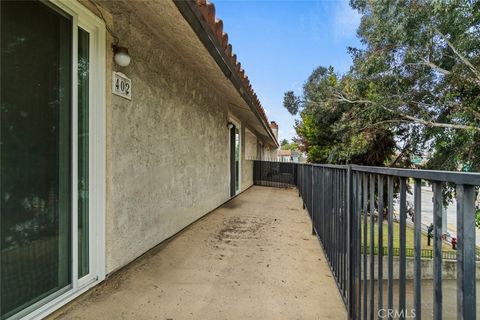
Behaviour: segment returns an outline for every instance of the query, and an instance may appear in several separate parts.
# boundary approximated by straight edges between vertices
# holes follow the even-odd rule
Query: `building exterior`
[[[1,2],[1,318],[41,318],[103,281],[108,276],[252,185],[253,157],[275,158],[278,146],[276,133],[272,130],[262,107],[235,55],[213,5],[205,2],[163,0],[141,1],[82,1],[53,0],[44,2],[35,1]],[[118,65],[125,62],[119,54],[115,63],[114,54],[123,52],[126,47],[131,61],[125,68]]]
[[[277,153],[278,159],[278,161],[284,162],[288,162],[293,161],[292,156],[292,151],[290,150],[279,149]]]
[[[289,150],[279,149],[277,153],[277,155],[278,161],[285,162],[305,162],[305,158],[301,152],[297,150]]]

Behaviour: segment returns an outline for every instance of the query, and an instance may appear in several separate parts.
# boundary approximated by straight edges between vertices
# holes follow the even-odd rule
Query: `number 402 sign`
[[[132,88],[131,81],[127,76],[122,73],[118,72],[113,72],[112,83],[112,93],[125,98],[129,100],[131,100],[131,92]]]

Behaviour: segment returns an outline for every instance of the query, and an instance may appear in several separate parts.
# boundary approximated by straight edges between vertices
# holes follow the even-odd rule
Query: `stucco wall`
[[[257,139],[255,135],[248,129],[244,128],[243,133],[243,138],[244,144],[243,142],[242,173],[242,190],[246,189],[253,185],[253,163],[252,159],[256,157],[257,147]]]
[[[108,273],[123,266],[229,199],[227,107],[221,91],[213,87],[181,56],[160,39],[156,38],[140,20],[120,8],[116,11],[114,6],[107,10],[113,23],[113,30],[122,41],[122,45],[128,47],[132,58],[130,66],[123,68],[111,64],[111,53],[107,58],[109,80],[112,71],[120,71],[132,79],[132,101],[112,95],[107,82],[107,180],[106,249],[106,268]],[[251,185],[251,162],[242,161],[242,190]]]
[[[256,158],[257,154],[257,139],[255,135],[250,130],[246,129],[245,130],[245,159],[250,160]]]
[[[267,160],[275,161],[277,158],[277,149],[274,147],[266,145],[264,151],[264,158]]]

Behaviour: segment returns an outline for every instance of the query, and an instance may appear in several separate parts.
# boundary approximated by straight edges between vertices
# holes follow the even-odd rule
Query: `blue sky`
[[[333,65],[338,72],[347,72],[352,60],[347,53],[347,46],[360,47],[360,43],[356,36],[356,31],[361,18],[348,4],[348,0],[328,1],[291,1],[215,0],[216,17],[223,19],[224,31],[228,33],[233,49],[246,72],[267,113],[268,118],[277,122],[280,128],[279,139],[290,139],[295,136],[294,119],[282,106],[284,92],[290,90],[300,93],[303,83],[314,69],[320,65]]]

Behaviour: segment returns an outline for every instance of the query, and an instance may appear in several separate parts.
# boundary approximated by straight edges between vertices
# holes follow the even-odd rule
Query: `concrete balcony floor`
[[[154,249],[108,279],[102,284],[53,314],[50,319],[240,319],[346,319],[346,310],[335,283],[317,238],[311,234],[310,220],[295,190],[254,186],[220,208],[212,212],[187,228],[172,239]]]

